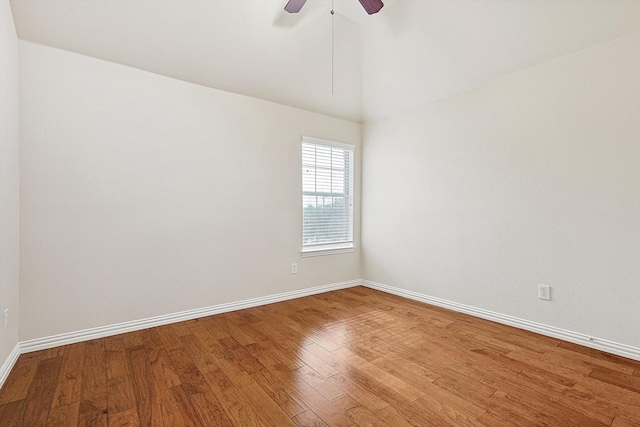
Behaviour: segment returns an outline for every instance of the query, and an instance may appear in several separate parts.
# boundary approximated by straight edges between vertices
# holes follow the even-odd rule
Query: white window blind
[[[302,144],[303,227],[303,252],[321,249],[328,249],[340,247],[348,247],[353,245],[353,167],[354,147],[350,145],[304,137]]]

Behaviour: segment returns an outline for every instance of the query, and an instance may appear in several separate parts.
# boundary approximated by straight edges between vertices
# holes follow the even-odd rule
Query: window
[[[353,251],[353,174],[354,146],[346,144],[316,139],[303,136],[302,145],[302,181],[303,193],[302,200],[303,214],[302,253],[309,255],[315,255]]]

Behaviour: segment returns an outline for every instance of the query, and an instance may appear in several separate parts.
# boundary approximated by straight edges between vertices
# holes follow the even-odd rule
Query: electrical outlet
[[[4,330],[6,330],[8,328],[9,320],[9,310],[8,308],[4,310],[3,323]]]
[[[291,266],[291,273],[293,274],[297,274],[298,272],[298,268],[297,263],[292,263]]]
[[[546,285],[539,284],[538,287],[538,298],[544,300],[550,300],[550,286]]]

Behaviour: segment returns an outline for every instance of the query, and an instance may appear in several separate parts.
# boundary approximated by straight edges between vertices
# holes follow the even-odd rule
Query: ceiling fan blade
[[[290,13],[298,13],[304,5],[306,1],[307,0],[289,0],[287,4],[284,9],[286,11]]]
[[[359,0],[359,1],[368,14],[371,15],[376,13],[380,11],[380,10],[384,5],[382,1],[380,0]]]

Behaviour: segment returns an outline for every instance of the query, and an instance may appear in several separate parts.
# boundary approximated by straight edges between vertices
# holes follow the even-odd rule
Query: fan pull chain
[[[334,0],[332,0],[331,9],[330,14],[331,12],[331,93],[333,96],[334,92],[334,37],[334,19],[335,15],[334,8]]]

